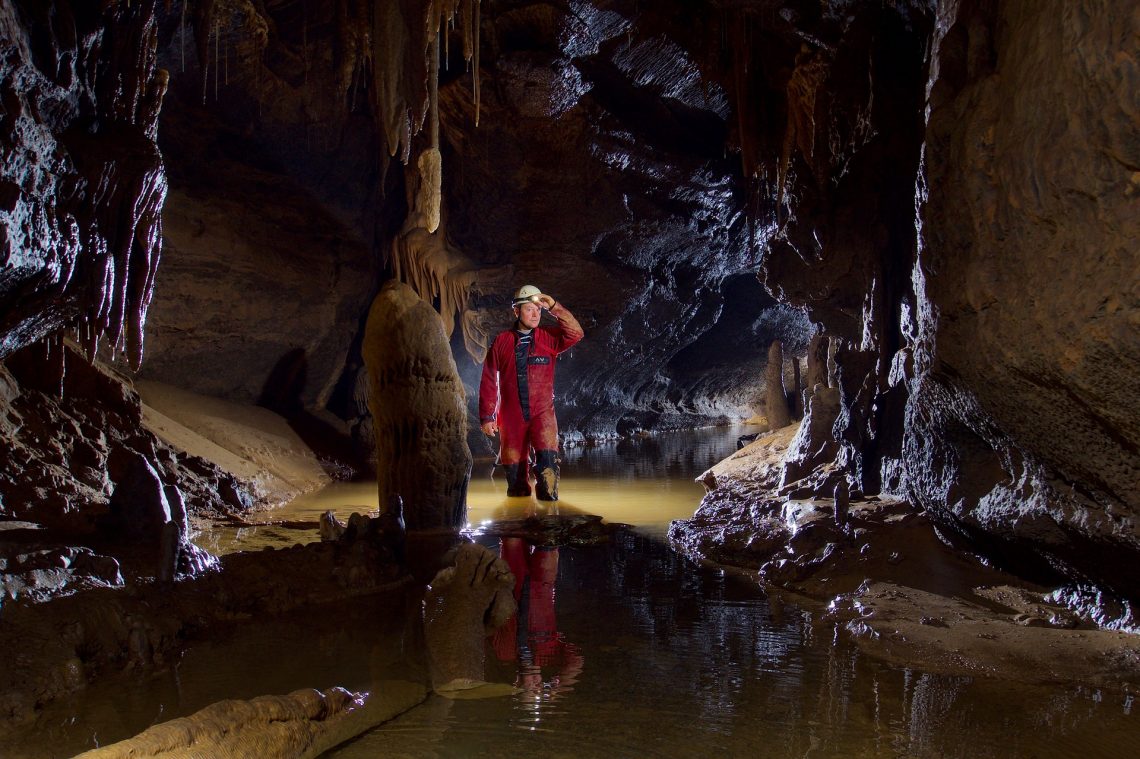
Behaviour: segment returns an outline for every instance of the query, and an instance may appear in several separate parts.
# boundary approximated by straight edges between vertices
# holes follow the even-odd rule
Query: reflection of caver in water
[[[506,471],[509,497],[530,495],[529,466],[532,449],[534,453],[537,498],[549,501],[557,500],[558,468],[558,431],[553,402],[556,357],[582,339],[583,332],[578,322],[569,311],[533,286],[523,286],[516,294],[512,305],[517,320],[512,328],[499,334],[489,349],[483,368],[480,386],[479,414],[483,432],[489,436],[500,434],[499,460]],[[548,310],[558,321],[558,326],[539,326],[543,309]]]
[[[566,642],[556,628],[554,592],[558,569],[559,551],[558,547],[536,547],[519,538],[506,537],[501,539],[500,555],[510,568],[515,578],[514,594],[518,607],[517,614],[496,631],[492,640],[497,659],[504,662],[519,660],[519,680],[516,684],[528,690],[538,690],[544,687],[541,668],[552,667],[557,673],[549,685],[564,686],[573,684],[583,668],[583,659],[577,646]]]

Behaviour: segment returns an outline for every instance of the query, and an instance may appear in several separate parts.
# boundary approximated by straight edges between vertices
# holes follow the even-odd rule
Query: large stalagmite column
[[[783,358],[782,345],[779,340],[774,340],[770,346],[766,371],[766,412],[771,430],[779,429],[791,423],[791,415],[783,382]]]
[[[369,406],[373,419],[376,442],[379,502],[387,505],[394,494],[402,497],[405,505],[405,520],[408,530],[457,529],[466,521],[466,492],[473,460],[466,442],[467,427],[464,391],[438,315],[409,286],[394,280],[385,284],[372,304],[366,327],[363,355],[369,376]]]

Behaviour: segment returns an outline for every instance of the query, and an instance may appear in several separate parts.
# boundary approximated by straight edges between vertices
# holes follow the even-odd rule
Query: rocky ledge
[[[1126,606],[1111,608],[1113,601],[1101,595],[1097,606],[1077,601],[1086,597],[1073,586],[1054,587],[1026,582],[955,544],[922,510],[905,501],[846,492],[845,482],[830,465],[815,471],[809,481],[786,482],[790,468],[784,459],[795,446],[797,426],[790,426],[758,438],[699,477],[708,491],[694,517],[672,523],[669,534],[673,544],[688,555],[752,573],[776,595],[789,593],[840,625],[869,653],[899,663],[945,673],[996,676],[1017,681],[1082,683],[1135,693],[1140,686],[1140,643]]]

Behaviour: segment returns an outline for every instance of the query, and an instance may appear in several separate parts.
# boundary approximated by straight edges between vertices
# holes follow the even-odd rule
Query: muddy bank
[[[411,579],[395,560],[390,543],[379,531],[306,546],[224,556],[217,571],[171,583],[136,581],[121,587],[107,587],[37,603],[27,598],[5,604],[0,646],[11,653],[0,679],[0,735],[30,723],[54,701],[96,682],[127,673],[157,673],[175,666],[187,647],[197,642],[220,640],[246,628],[271,623],[282,615],[304,609],[309,615],[332,604],[356,601],[367,607],[405,610]]]
[[[813,473],[814,488],[799,482],[780,485],[785,473],[783,462],[797,429],[794,425],[762,436],[700,476],[708,491],[693,519],[674,521],[668,534],[675,547],[692,557],[744,570],[778,594],[791,593],[795,603],[814,607],[827,619],[839,622],[866,652],[893,662],[946,674],[987,675],[1028,682],[1074,682],[1133,694],[1140,686],[1140,637],[1125,630],[1108,629],[1070,599],[1080,597],[1071,586],[1032,583],[970,553],[968,546],[954,545],[922,511],[905,501],[827,487],[833,470],[828,465]],[[820,497],[812,493],[829,489],[838,497]]]

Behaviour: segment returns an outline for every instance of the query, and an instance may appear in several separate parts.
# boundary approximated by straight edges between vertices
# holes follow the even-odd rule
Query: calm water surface
[[[607,521],[629,524],[648,534],[663,535],[671,520],[691,517],[705,491],[693,478],[736,450],[736,438],[756,428],[734,426],[653,436],[595,446],[567,449],[563,454],[559,509],[565,513],[601,514]],[[338,483],[296,499],[283,507],[251,516],[251,521],[315,521],[328,509],[344,520],[353,512],[371,513],[379,509],[375,482]],[[506,479],[490,462],[476,462],[468,492],[468,521],[473,528],[493,519],[520,516],[535,499],[506,498]],[[242,528],[218,527],[196,536],[196,543],[217,554],[311,542],[319,539],[315,530],[297,530],[275,525]]]
[[[518,685],[516,695],[480,700],[453,700],[437,697],[331,753],[337,757],[734,757],[1129,757],[1137,755],[1140,727],[1129,696],[1082,688],[1029,686],[979,678],[946,676],[882,664],[864,655],[818,615],[764,594],[753,582],[687,561],[669,550],[660,538],[670,519],[690,516],[703,491],[691,478],[733,451],[740,429],[718,429],[567,452],[560,509],[593,513],[634,526],[604,545],[534,552],[527,560],[535,572],[545,572],[551,584],[529,586],[521,625],[487,643],[487,680]],[[96,688],[44,715],[38,737],[13,755],[64,756],[88,744],[126,737],[156,721],[191,712],[214,700],[337,685],[358,689],[383,679],[417,679],[423,662],[408,657],[406,629],[389,612],[349,606],[260,624],[192,651],[169,673]],[[341,485],[266,516],[311,520],[330,507],[342,515],[375,509],[374,485]],[[505,482],[484,466],[470,490],[471,525],[524,512],[531,500],[505,498]],[[274,527],[203,534],[202,543],[217,550],[309,542],[316,534]],[[498,551],[498,540],[484,536],[480,541]]]
[[[438,697],[332,753],[336,757],[600,757],[1011,757],[1136,756],[1140,726],[1129,697],[1082,688],[1029,686],[981,678],[946,676],[883,664],[864,655],[818,615],[766,596],[754,583],[677,557],[661,540],[670,520],[691,516],[704,490],[693,478],[734,451],[736,438],[748,428],[719,428],[566,451],[562,467],[561,512],[586,512],[634,526],[606,546],[561,549],[541,559],[556,568],[552,597],[526,601],[540,610],[511,642],[500,636],[488,645],[487,680],[517,684],[517,695],[483,700],[451,700]],[[476,464],[469,496],[470,526],[524,513],[533,501],[505,498],[505,481],[486,464]],[[313,519],[330,507],[342,515],[377,508],[373,485],[340,485],[291,505],[291,518]],[[244,539],[296,541],[296,534],[277,535],[271,529]],[[482,537],[481,542],[498,551],[498,540]]]
[[[751,582],[682,560],[651,537],[625,531],[609,546],[560,550],[554,601],[556,634],[546,641],[530,636],[531,649],[502,650],[498,640],[488,646],[488,680],[515,683],[521,690],[513,696],[475,701],[430,697],[430,701],[329,754],[340,759],[372,757],[720,757],[1136,757],[1140,730],[1130,699],[1082,688],[1025,686],[980,678],[941,676],[882,664],[861,654],[833,625],[820,623],[804,610],[768,599]]]

